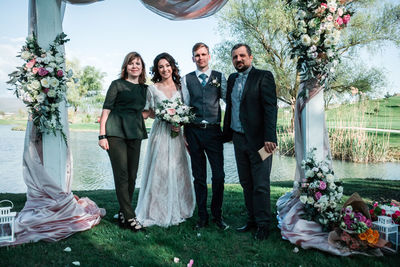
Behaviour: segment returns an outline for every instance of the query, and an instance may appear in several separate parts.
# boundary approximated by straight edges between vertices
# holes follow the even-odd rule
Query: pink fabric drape
[[[42,240],[47,241],[57,241],[67,237],[77,232],[87,230],[98,224],[105,214],[105,210],[97,207],[95,203],[87,198],[79,198],[73,195],[70,191],[64,192],[47,173],[41,162],[40,154],[41,142],[37,140],[35,128],[30,120],[28,121],[26,131],[23,158],[23,174],[24,180],[27,186],[27,200],[23,209],[17,215],[15,223],[15,233],[16,241],[12,243],[4,242],[0,244],[0,246],[13,245]],[[70,183],[72,179],[66,179]]]
[[[167,0],[154,1],[152,0],[140,0],[145,7],[157,14],[171,20],[183,20],[204,18],[210,16],[214,14],[218,11],[226,4],[227,0]]]
[[[323,231],[321,225],[313,221],[305,220],[301,218],[304,213],[304,206],[299,199],[299,192],[296,188],[287,193],[278,199],[277,203],[278,221],[278,226],[281,230],[282,238],[287,240],[296,245],[304,249],[315,248],[339,256],[348,256],[354,254],[359,254],[381,256],[382,252],[378,249],[373,250],[368,254],[350,250],[345,247],[338,247],[337,244],[329,242],[329,233]],[[309,88],[309,97],[305,100],[298,96],[295,111],[295,148],[296,164],[295,181],[300,182],[304,177],[304,172],[301,167],[301,163],[304,158],[304,152],[302,131],[301,114],[305,106],[314,96],[324,93],[317,79],[313,79],[306,82],[301,83],[298,95],[303,94],[304,89]],[[324,130],[324,139],[323,154],[324,158],[331,158],[329,139],[325,121],[322,126]]]

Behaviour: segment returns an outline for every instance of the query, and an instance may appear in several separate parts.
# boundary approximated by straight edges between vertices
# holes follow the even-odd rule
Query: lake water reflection
[[[70,132],[70,144],[73,156],[73,170],[74,176],[72,186],[73,190],[113,189],[114,185],[111,166],[107,153],[97,146],[97,132]],[[23,145],[25,132],[15,131],[11,131],[12,126],[6,125],[0,125],[0,193],[8,192],[13,193],[21,193],[26,192],[26,187],[23,180],[22,173],[22,161]],[[334,168],[336,175],[340,178],[344,177],[349,178],[373,178],[395,180],[400,180],[400,163],[358,164],[338,161],[334,161]],[[295,158],[274,156],[271,178],[272,181],[293,179],[295,170]],[[236,166],[232,144],[229,143],[224,145],[226,183],[238,183],[238,178],[236,170]],[[137,185],[140,185],[141,173],[141,166],[142,162],[140,160]],[[142,159],[146,149],[147,141],[142,142]],[[208,177],[212,176],[211,175],[210,169]]]

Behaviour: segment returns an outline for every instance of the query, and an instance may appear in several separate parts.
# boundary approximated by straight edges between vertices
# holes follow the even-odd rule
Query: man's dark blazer
[[[276,129],[277,115],[277,108],[276,87],[272,72],[257,69],[253,66],[249,73],[243,90],[239,116],[245,135],[247,141],[251,149],[257,151],[262,147],[266,141],[277,143]],[[238,75],[238,73],[234,73],[229,76],[227,84],[226,109],[225,113],[223,130],[224,136],[224,141],[227,142],[232,140],[231,118],[232,108],[232,102],[231,98],[233,86]]]

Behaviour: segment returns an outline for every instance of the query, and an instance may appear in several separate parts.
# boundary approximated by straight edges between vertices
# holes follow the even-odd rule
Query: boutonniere
[[[221,85],[217,77],[210,77],[210,83],[211,85],[217,87],[215,88],[220,88],[221,86]]]

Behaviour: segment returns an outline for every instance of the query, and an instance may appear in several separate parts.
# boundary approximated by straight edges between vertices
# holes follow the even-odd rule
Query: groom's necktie
[[[203,73],[199,75],[199,76],[202,81],[201,80],[201,85],[204,87],[206,85],[207,81],[207,75]]]

